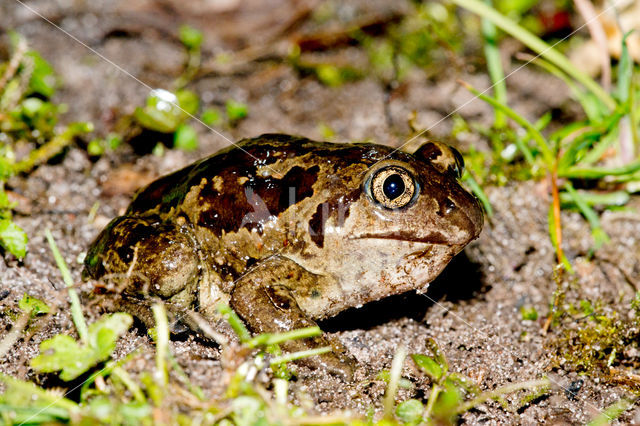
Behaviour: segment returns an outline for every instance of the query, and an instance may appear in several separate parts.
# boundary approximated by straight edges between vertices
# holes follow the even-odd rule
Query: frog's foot
[[[317,325],[313,320],[309,319],[301,309],[286,284],[295,285],[295,283],[287,283],[288,277],[300,276],[295,273],[281,273],[282,264],[274,267],[273,263],[279,260],[272,258],[263,267],[257,266],[238,281],[231,295],[231,306],[254,333],[271,333],[284,332]],[[294,352],[330,346],[333,350],[323,354],[302,359],[296,362],[312,368],[322,368],[349,381],[352,377],[354,370],[354,361],[346,355],[346,351],[339,342],[330,340],[322,335],[305,339],[291,340],[281,344],[281,348],[288,352]],[[289,260],[282,260],[287,266],[300,268],[297,264]]]
[[[120,311],[129,313],[139,320],[143,324],[145,328],[150,329],[156,327],[156,322],[152,310],[152,306],[156,303],[161,303],[162,301],[151,298],[143,298],[126,295],[119,295],[115,297],[105,298],[105,301],[99,305],[104,309],[111,312],[116,312]],[[183,320],[187,314],[185,310],[171,303],[165,303],[170,334],[178,336],[187,333],[190,329],[188,321]]]
[[[154,295],[165,299],[178,298],[183,306],[189,306],[195,297],[195,289],[199,276],[199,259],[195,244],[186,226],[180,226],[170,223],[161,223],[153,218],[142,218],[123,216],[113,220],[95,240],[87,254],[85,262],[85,274],[97,279],[114,282],[119,293],[134,295]]]

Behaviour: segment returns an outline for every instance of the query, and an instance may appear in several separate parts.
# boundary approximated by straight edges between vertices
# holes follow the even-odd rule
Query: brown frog
[[[121,294],[125,307],[144,320],[147,295],[163,298],[173,307],[195,310],[215,324],[219,319],[215,306],[228,302],[253,333],[280,332],[308,326],[352,307],[414,289],[422,293],[455,255],[480,234],[483,224],[482,210],[477,200],[457,183],[464,165],[459,152],[439,142],[425,142],[413,155],[376,144],[337,144],[278,134],[266,134],[240,143],[159,179],[137,193],[124,216],[115,218],[90,245],[85,262],[86,271],[92,278],[126,276],[126,285]],[[316,358],[314,362],[332,371],[349,372],[349,359],[334,342],[334,351]],[[325,336],[286,343],[285,350],[302,350],[328,344]]]

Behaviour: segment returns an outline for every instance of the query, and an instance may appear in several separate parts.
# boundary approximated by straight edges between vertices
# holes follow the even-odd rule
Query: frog
[[[153,182],[136,193],[125,213],[111,221],[89,246],[85,260],[85,277],[97,280],[123,276],[117,297],[124,308],[152,326],[148,300],[158,299],[177,310],[196,312],[207,322],[220,325],[219,304],[229,304],[252,333],[278,333],[313,326],[322,320],[386,297],[412,291],[423,293],[456,254],[480,235],[484,223],[483,210],[477,199],[460,184],[465,162],[457,149],[438,141],[426,140],[412,154],[383,144],[318,142],[302,137],[279,134],[266,134],[244,140]],[[330,346],[331,351],[304,360],[310,365],[349,378],[356,363],[337,339],[324,335],[283,343],[282,349],[289,352]]]

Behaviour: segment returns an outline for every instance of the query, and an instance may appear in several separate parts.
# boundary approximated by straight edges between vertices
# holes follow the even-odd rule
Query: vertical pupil
[[[395,199],[403,194],[405,190],[405,186],[404,181],[399,174],[393,174],[385,179],[383,186],[383,191],[386,196],[391,200]]]

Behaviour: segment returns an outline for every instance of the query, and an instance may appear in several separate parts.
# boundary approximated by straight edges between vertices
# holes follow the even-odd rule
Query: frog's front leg
[[[278,256],[273,256],[257,265],[236,282],[230,301],[232,307],[254,333],[265,333],[284,332],[317,325],[303,311],[294,297],[294,293],[291,289],[304,284],[300,281],[318,279],[291,260]],[[306,339],[292,340],[281,345],[284,350],[290,352],[312,349],[324,346],[331,346],[333,351],[321,355],[303,359],[301,362],[313,368],[321,367],[350,380],[353,373],[353,361],[347,356],[341,344],[321,336]]]

